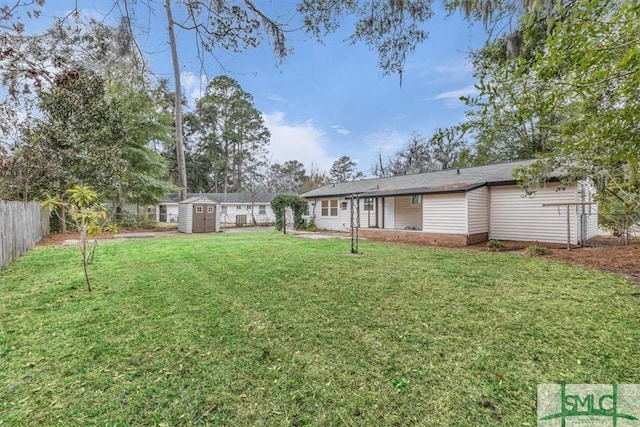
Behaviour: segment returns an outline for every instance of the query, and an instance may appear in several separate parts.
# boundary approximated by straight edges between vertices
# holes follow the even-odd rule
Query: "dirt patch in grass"
[[[549,257],[582,265],[601,270],[608,271],[629,276],[635,282],[640,284],[640,240],[635,240],[628,246],[601,246],[580,248],[569,251],[565,249],[553,249]]]
[[[61,245],[67,241],[79,240],[79,233],[74,231],[70,231],[63,233],[52,233],[45,237],[38,245],[50,246]],[[174,228],[158,228],[152,229],[130,228],[119,231],[120,235],[130,233],[168,232],[171,232],[177,230]],[[98,240],[113,239],[115,236],[107,232],[102,232],[97,238]]]
[[[640,239],[632,239],[628,246],[621,246],[618,238],[601,236],[590,241],[588,247],[574,247],[570,250],[566,250],[566,245],[550,244],[527,242],[503,242],[505,246],[505,251],[523,251],[529,246],[535,245],[547,247],[552,251],[544,257],[568,262],[600,270],[607,271],[628,276],[635,282],[640,284]],[[470,246],[471,250],[488,250],[486,243]]]

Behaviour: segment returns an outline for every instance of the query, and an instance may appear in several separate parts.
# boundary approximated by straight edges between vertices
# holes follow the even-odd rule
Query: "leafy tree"
[[[66,17],[55,20],[51,27],[40,34],[28,34],[21,31],[7,32],[2,31],[4,27],[0,23],[0,72],[0,80],[7,89],[6,96],[0,104],[6,115],[0,115],[0,131],[8,135],[18,132],[21,124],[30,121],[32,116],[38,117],[37,105],[34,101],[38,93],[54,85],[56,75],[66,70],[89,70],[107,81],[126,81],[139,86],[143,84],[144,69],[145,65],[140,52],[135,49],[135,42],[131,39],[125,20],[116,26],[110,26],[92,19],[84,20],[80,14],[71,14]],[[27,13],[32,16],[39,16],[38,10],[27,9]],[[28,6],[22,5],[29,1],[15,3],[20,6],[15,10],[21,10]]]
[[[198,155],[203,160],[209,164],[209,176],[215,176],[215,182],[220,184],[223,193],[240,191],[243,187],[246,171],[255,167],[257,163],[266,161],[266,147],[270,139],[270,134],[259,111],[254,108],[251,94],[243,91],[238,82],[226,76],[218,76],[210,82],[203,97],[197,101],[192,121],[193,134]]]
[[[299,189],[299,193],[304,193],[323,186],[329,184],[330,180],[325,171],[320,171],[318,167],[312,164],[309,172],[305,176],[303,180],[302,184]]]
[[[329,173],[330,177],[333,182],[339,182],[350,181],[363,178],[364,174],[361,172],[356,170],[357,163],[348,156],[342,156],[333,163]]]
[[[80,234],[79,248],[82,256],[83,268],[88,291],[92,292],[88,271],[88,266],[93,260],[97,243],[96,237],[103,231],[116,232],[117,228],[108,223],[106,209],[98,203],[99,198],[97,193],[88,185],[76,185],[65,191],[64,198],[56,196],[47,195],[41,205],[46,208],[51,212],[57,212],[61,210],[69,212],[70,223]],[[66,221],[65,216],[60,217],[60,219]],[[89,238],[93,238],[93,242],[89,242]]]
[[[165,159],[151,147],[157,143],[164,144],[169,143],[171,136],[171,117],[159,109],[151,94],[119,82],[114,82],[107,86],[109,98],[117,103],[121,116],[121,121],[124,134],[124,145],[122,155],[124,162],[118,178],[116,193],[110,196],[117,202],[118,212],[121,212],[123,205],[127,202],[138,204],[154,204],[168,193],[175,191],[175,187],[166,180],[167,166]]]
[[[474,142],[472,163],[481,165],[499,162],[528,159],[546,150],[547,141],[557,135],[556,126],[560,119],[558,110],[552,109],[537,109],[538,99],[545,96],[539,85],[539,81],[533,70],[520,66],[521,62],[530,63],[542,49],[547,27],[537,23],[531,31],[531,36],[522,42],[519,51],[519,60],[512,59],[508,52],[509,36],[502,36],[471,54],[475,77],[479,79],[478,87],[480,95],[476,97],[462,98],[470,108],[465,121],[461,126],[466,133],[472,136]]]
[[[543,82],[541,86],[546,96],[541,98],[536,108],[544,111],[556,109],[562,118],[557,127],[558,137],[549,140],[547,152],[541,157],[549,166],[563,167],[576,174],[586,174],[600,186],[602,200],[615,200],[623,221],[623,228],[630,226],[640,210],[640,182],[638,178],[640,159],[640,134],[636,121],[640,114],[640,5],[635,1],[587,0],[575,4],[546,40],[544,53],[538,56],[531,67]]]
[[[119,171],[123,170],[126,162],[122,157],[124,145],[124,132],[118,105],[107,97],[103,80],[92,73],[69,71],[57,75],[53,88],[40,93],[38,102],[42,117],[34,121],[33,126],[25,132],[24,138],[27,143],[18,150],[18,155],[26,157],[36,156],[42,163],[32,165],[31,173],[40,173],[46,177],[46,181],[40,181],[40,186],[28,188],[32,196],[36,196],[41,192],[62,195],[65,190],[80,182],[85,182],[102,192],[115,192]]]
[[[493,76],[511,80],[508,87],[485,85],[482,95],[499,93],[493,99],[505,99],[504,103],[491,108],[517,112],[516,118],[528,119],[532,137],[529,145],[540,151],[540,161],[528,168],[521,170],[519,176],[528,192],[533,191],[549,170],[560,168],[568,172],[567,180],[588,177],[600,188],[599,199],[606,212],[616,211],[621,220],[620,228],[625,229],[634,222],[640,207],[638,176],[640,141],[636,120],[640,115],[640,101],[638,90],[640,84],[640,7],[636,1],[593,0],[557,2],[527,0],[516,30],[505,40],[513,61],[500,69],[505,72]],[[511,5],[511,1],[491,2],[502,9]],[[495,23],[499,18],[488,12],[487,21]],[[472,2],[471,6],[488,5],[487,1]],[[495,77],[488,82],[497,84]]]
[[[284,164],[275,163],[269,166],[265,177],[266,187],[270,192],[289,193],[297,193],[301,187],[304,181],[306,172],[304,165],[300,162],[296,160],[290,160],[283,163]]]

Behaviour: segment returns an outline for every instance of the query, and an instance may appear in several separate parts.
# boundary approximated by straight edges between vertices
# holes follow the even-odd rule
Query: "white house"
[[[196,197],[202,197],[217,203],[219,207],[218,219],[221,227],[251,225],[255,224],[260,225],[274,224],[275,220],[275,216],[270,204],[277,193],[191,193],[187,195],[187,200]],[[179,223],[179,194],[170,194],[167,199],[159,204],[156,210],[157,214],[156,220],[160,223]]]
[[[406,241],[449,246],[464,246],[493,239],[503,240],[577,244],[595,236],[597,232],[597,205],[592,202],[596,189],[587,181],[579,181],[560,190],[559,183],[560,174],[551,175],[547,184],[532,196],[526,196],[513,177],[514,168],[531,164],[532,160],[384,178],[377,178],[331,184],[300,195],[309,202],[309,216],[314,218],[318,228],[349,231],[353,225],[358,227],[360,236],[382,240]]]

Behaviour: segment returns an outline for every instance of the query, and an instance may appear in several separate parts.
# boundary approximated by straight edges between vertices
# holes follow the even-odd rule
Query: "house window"
[[[372,198],[364,198],[363,201],[363,210],[366,211],[374,211],[374,199]]]
[[[227,213],[227,206],[222,206],[221,209],[221,214],[226,215]]]
[[[422,195],[412,195],[411,198],[411,205],[414,206],[418,206],[422,204]]]
[[[340,206],[342,211],[346,211],[348,206],[348,202],[344,201],[340,203]]]
[[[309,216],[310,208],[308,202],[305,206],[305,210],[303,214],[303,215],[308,216]]]
[[[265,215],[266,213],[266,205],[259,205],[259,212],[257,212],[261,215]]]
[[[213,213],[214,211],[214,206],[208,206],[207,208],[207,212],[209,213]]]
[[[199,213],[203,213],[203,207],[201,206],[196,206],[196,213],[201,214]]]
[[[332,199],[330,200],[323,200],[321,203],[321,216],[338,216],[338,200],[336,199]]]
[[[242,205],[237,205],[236,208],[237,210],[241,210],[242,209]]]

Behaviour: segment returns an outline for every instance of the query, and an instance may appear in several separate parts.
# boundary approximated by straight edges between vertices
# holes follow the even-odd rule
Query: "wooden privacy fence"
[[[0,201],[0,268],[4,267],[13,261],[33,246],[49,233],[49,213],[40,207],[39,203],[35,202]]]

